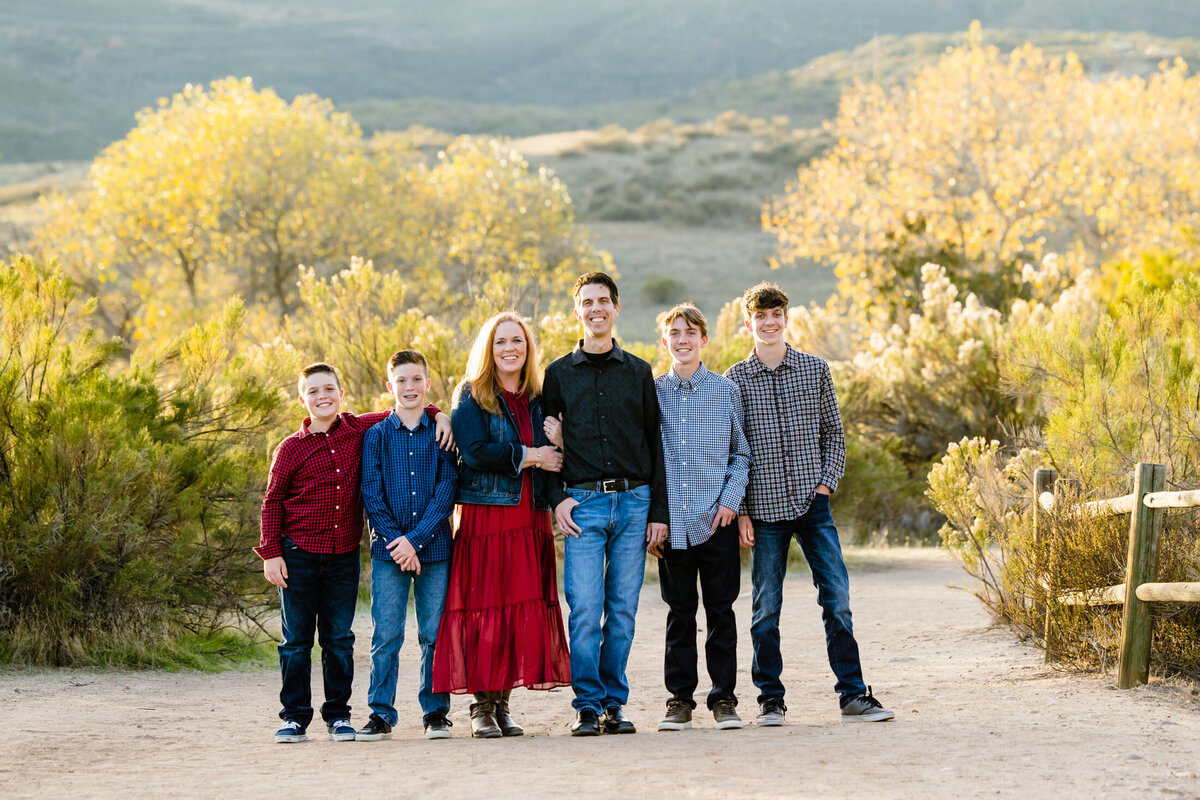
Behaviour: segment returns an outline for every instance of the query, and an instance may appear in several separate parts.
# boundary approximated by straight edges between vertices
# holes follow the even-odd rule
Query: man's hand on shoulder
[[[568,497],[562,501],[556,506],[554,511],[556,523],[563,535],[577,538],[581,532],[581,528],[573,521],[572,510],[580,503],[573,498]]]
[[[270,559],[265,559],[263,563],[263,569],[264,575],[270,584],[283,588],[287,588],[287,582],[288,573],[285,561],[281,555]]]

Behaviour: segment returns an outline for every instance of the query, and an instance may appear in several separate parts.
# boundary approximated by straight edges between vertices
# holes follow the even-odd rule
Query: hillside
[[[824,105],[770,97],[770,87],[739,83],[767,72],[790,94],[794,81],[789,72],[833,51],[850,51],[877,36],[900,37],[920,31],[961,32],[976,17],[987,29],[1144,31],[1162,36],[1200,36],[1200,5],[1186,0],[1093,0],[1084,4],[1062,0],[925,0],[845,0],[834,5],[816,0],[620,0],[600,4],[575,0],[530,0],[519,4],[466,0],[436,4],[362,0],[331,4],[308,0],[57,0],[10,0],[0,6],[0,157],[10,161],[92,157],[104,144],[126,133],[137,110],[191,82],[206,82],[228,75],[247,75],[287,96],[312,91],[339,103],[436,98],[392,109],[385,126],[419,123],[456,131],[484,131],[516,135],[617,123],[630,127],[664,116],[698,122],[730,107],[757,116],[784,112],[798,121],[822,118],[836,87],[824,85]],[[877,71],[886,59],[874,56],[853,68]]]

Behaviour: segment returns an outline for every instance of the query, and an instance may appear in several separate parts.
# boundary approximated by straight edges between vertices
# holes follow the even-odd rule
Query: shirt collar
[[[407,428],[400,418],[394,408],[386,419],[391,423],[393,429]],[[426,426],[432,424],[427,413],[423,410],[420,420],[417,426],[418,429]]]
[[[681,380],[672,367],[668,372],[668,382],[671,388],[678,390],[685,387],[695,390],[699,388],[710,373],[701,361],[696,371],[688,381]]]
[[[583,349],[583,340],[580,339],[571,354],[571,365],[578,365],[587,360],[587,355]],[[622,362],[624,361],[624,352],[614,337],[612,349],[607,354],[609,359],[613,359]]]
[[[800,365],[800,354],[790,344],[785,343],[786,350],[784,359],[779,366],[785,365],[792,369],[799,369]],[[749,370],[749,374],[752,376],[768,370],[766,366],[759,358],[753,348],[746,360]]]
[[[302,439],[316,434],[309,430],[309,426],[311,422],[311,417],[306,417],[301,423],[298,437]],[[342,423],[344,416],[348,416],[350,412],[339,412],[331,426],[325,433],[329,435],[333,434],[339,427]]]

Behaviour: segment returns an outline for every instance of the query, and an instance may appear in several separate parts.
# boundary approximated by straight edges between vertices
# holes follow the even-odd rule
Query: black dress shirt
[[[584,352],[581,340],[572,352],[554,361],[546,369],[543,388],[543,402],[546,416],[563,415],[564,461],[560,479],[550,490],[551,505],[556,506],[568,497],[562,486],[611,479],[642,480],[651,486],[651,502],[648,521],[667,524],[669,520],[666,483],[657,394],[650,365],[645,361],[622,350],[615,341],[606,358],[594,365]]]

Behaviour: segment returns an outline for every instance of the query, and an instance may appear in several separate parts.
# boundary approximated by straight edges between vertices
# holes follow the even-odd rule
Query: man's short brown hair
[[[697,328],[703,336],[707,336],[707,321],[701,311],[693,304],[688,302],[678,304],[665,313],[660,319],[660,330],[664,336],[668,333],[671,326],[676,319],[683,318],[688,324]]]
[[[745,291],[742,300],[743,309],[746,316],[751,316],[755,311],[779,308],[788,309],[789,299],[785,292],[774,282],[761,282]]]
[[[338,387],[341,388],[340,379],[335,369],[329,364],[322,362],[315,362],[304,367],[299,371],[297,384],[298,394],[303,394],[307,378],[314,374],[323,373],[328,373],[332,375]]]
[[[584,286],[591,284],[598,284],[606,286],[609,290],[611,299],[614,305],[619,303],[617,285],[614,279],[604,272],[596,271],[583,274],[577,279],[572,288],[572,298],[577,299],[580,292]]]
[[[389,359],[388,364],[388,371],[389,379],[393,369],[404,364],[418,364],[424,369],[427,378],[429,375],[429,369],[427,361],[424,355],[420,351],[413,349],[408,349],[395,352]]]

